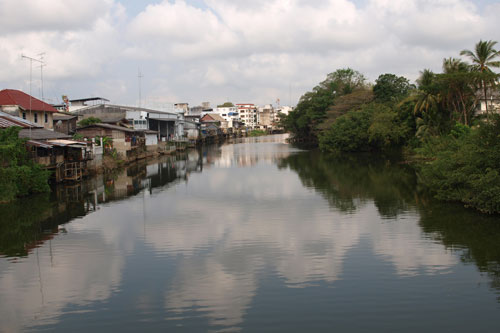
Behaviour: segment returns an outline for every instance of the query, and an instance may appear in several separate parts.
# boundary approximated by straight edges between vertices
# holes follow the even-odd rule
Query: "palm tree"
[[[500,61],[495,61],[495,58],[500,57],[500,52],[494,49],[494,46],[498,43],[495,41],[483,41],[481,40],[476,44],[474,52],[469,50],[461,50],[460,55],[469,57],[473,64],[473,68],[478,72],[482,74],[491,74],[492,72],[491,67],[500,67]],[[483,76],[481,79],[481,84],[483,91],[485,100],[486,108],[486,114],[488,118],[487,95],[487,84],[492,82],[486,82]]]
[[[441,101],[441,96],[435,87],[436,79],[436,74],[429,69],[425,69],[420,72],[420,76],[417,80],[418,88],[417,94],[413,96],[415,103],[413,113],[418,117],[420,116],[422,120],[422,125],[424,125],[426,129],[432,130],[437,129],[437,120],[439,112],[439,108]]]

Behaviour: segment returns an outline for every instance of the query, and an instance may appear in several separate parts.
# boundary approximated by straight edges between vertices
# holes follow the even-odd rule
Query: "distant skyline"
[[[173,1],[98,0],[0,0],[0,89],[19,89],[29,93],[29,61],[21,59],[21,53],[35,58],[44,51],[46,64],[43,69],[45,101],[60,103],[62,94],[72,99],[95,96],[109,98],[113,104],[139,105],[139,89],[138,70],[142,73],[142,105],[160,105],[170,103],[187,102],[192,106],[208,101],[215,105],[229,100],[234,103],[274,104],[279,97],[282,105],[295,104],[300,96],[338,68],[350,67],[361,72],[372,82],[382,73],[402,75],[413,81],[425,67],[440,72],[443,57],[458,57],[461,49],[472,49],[480,39],[500,41],[500,2],[488,0],[477,1],[455,0],[312,0],[197,0]],[[33,62],[33,96],[40,97],[40,67]]]

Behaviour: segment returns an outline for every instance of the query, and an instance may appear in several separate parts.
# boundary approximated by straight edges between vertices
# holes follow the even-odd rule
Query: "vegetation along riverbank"
[[[310,91],[302,96],[295,110],[283,119],[283,126],[294,135],[292,141],[317,145],[321,150],[337,154],[344,153],[369,152],[380,154],[397,149],[402,150],[418,171],[420,185],[425,186],[437,199],[461,202],[465,205],[486,213],[500,214],[500,130],[498,74],[492,69],[500,67],[500,53],[495,49],[496,41],[479,41],[473,50],[460,51],[461,58],[450,57],[443,60],[442,73],[435,73],[427,69],[422,70],[416,84],[411,84],[408,79],[391,74],[381,74],[373,85],[368,84],[363,74],[350,68],[336,70]]]

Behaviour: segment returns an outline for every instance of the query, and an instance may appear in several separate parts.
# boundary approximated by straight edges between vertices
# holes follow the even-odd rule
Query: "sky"
[[[160,108],[171,103],[188,102],[192,107],[208,100],[213,105],[228,101],[235,103],[276,104],[278,98],[282,105],[296,104],[301,95],[310,90],[330,73],[338,69],[349,67],[361,72],[373,83],[381,73],[394,73],[414,81],[425,67],[440,72],[443,57],[459,57],[460,50],[471,49],[480,39],[500,41],[500,1],[483,0],[171,0],[0,0],[0,89],[19,89],[29,93],[36,97],[42,96],[40,63],[27,60],[22,55],[38,58],[43,52],[43,98],[50,103],[60,103],[62,94],[74,99],[97,96],[107,98],[114,104],[150,106]]]

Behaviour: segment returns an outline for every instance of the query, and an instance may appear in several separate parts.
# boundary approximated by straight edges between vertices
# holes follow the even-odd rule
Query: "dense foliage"
[[[25,144],[25,140],[19,138],[18,135],[20,128],[12,127],[0,131],[0,202],[8,202],[19,196],[24,196],[33,193],[49,192],[49,188],[48,184],[49,172],[43,169],[38,165],[32,162],[28,155]]]
[[[365,78],[362,74],[354,70],[348,68],[346,69],[340,69],[332,73],[328,74],[326,79],[320,83],[310,92],[308,92],[302,96],[295,110],[289,113],[284,122],[285,128],[293,133],[298,140],[304,140],[316,142],[318,135],[318,126],[325,120],[327,108],[331,106],[338,97],[352,93],[356,90],[366,87]]]
[[[319,145],[322,150],[334,152],[354,152],[378,150],[385,150],[403,144],[411,131],[410,127],[408,126],[398,113],[386,105],[373,102],[362,106],[359,110],[355,110],[339,117],[328,130],[322,133],[319,141]]]
[[[339,153],[344,152],[386,151],[405,147],[405,152],[417,150],[425,162],[421,169],[422,174],[421,181],[440,199],[461,202],[485,212],[500,214],[500,159],[494,155],[500,151],[498,118],[493,119],[492,101],[487,100],[495,93],[499,93],[497,83],[500,78],[491,68],[500,67],[500,52],[494,49],[495,41],[479,41],[473,51],[465,50],[459,53],[471,60],[471,64],[454,57],[443,59],[442,73],[435,73],[428,69],[422,70],[415,87],[408,79],[388,73],[380,75],[372,88],[366,84],[363,75],[351,69],[342,69],[328,75],[327,79],[302,96],[294,112],[283,120],[283,124],[295,141],[308,141],[319,146],[324,151]],[[480,99],[486,102],[486,111],[484,115],[476,112]]]
[[[234,107],[234,104],[231,102],[226,102],[220,105],[217,105],[217,107]]]
[[[101,119],[100,119],[96,117],[88,117],[90,118],[86,118],[78,122],[78,126],[81,127],[92,125],[97,123],[101,123],[102,122]]]
[[[473,129],[458,123],[448,135],[429,139],[418,151],[424,157],[432,161],[421,165],[421,181],[440,199],[448,201],[458,201],[487,213],[500,213],[500,119],[499,115],[493,115],[491,121]]]
[[[399,77],[393,74],[386,73],[379,76],[374,85],[373,90],[375,98],[378,102],[392,102],[397,101],[403,98],[407,97],[410,91],[414,87],[410,84],[409,80],[404,77]]]

